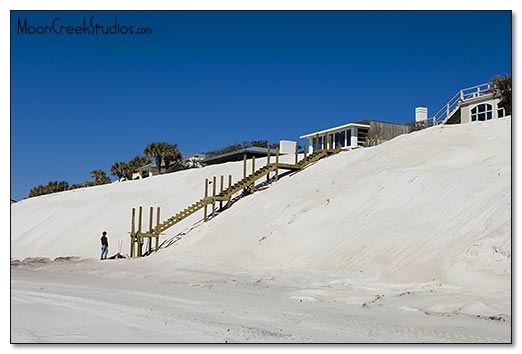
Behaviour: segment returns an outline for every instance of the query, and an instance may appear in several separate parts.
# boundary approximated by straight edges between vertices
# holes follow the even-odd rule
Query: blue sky
[[[193,12],[172,11],[116,12],[28,12],[12,11],[11,16],[11,197],[17,200],[26,197],[31,188],[52,180],[65,180],[71,184],[90,180],[89,171],[100,168],[108,172],[115,161],[125,161],[142,154],[145,146],[154,141],[176,143],[183,154],[217,149],[233,143],[260,139],[276,142],[282,139],[296,140],[302,134],[362,119],[374,119],[400,123],[414,120],[415,106],[427,106],[430,117],[461,88],[483,83],[498,75],[511,74],[511,12],[450,11],[404,12],[325,11]],[[36,28],[50,26],[54,19],[58,26],[79,26],[90,21],[103,26],[114,25],[152,28],[152,34],[23,34],[18,32],[18,20]]]

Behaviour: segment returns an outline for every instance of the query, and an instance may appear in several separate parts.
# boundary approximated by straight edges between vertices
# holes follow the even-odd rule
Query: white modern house
[[[308,139],[308,152],[311,153],[318,149],[331,149],[340,147],[346,149],[353,149],[364,145],[370,139],[377,139],[378,142],[389,140],[396,136],[410,132],[414,128],[410,125],[392,123],[373,120],[363,120],[346,124],[314,132],[300,136],[301,139]]]
[[[353,148],[359,146],[361,142],[359,138],[359,134],[367,134],[371,125],[358,123],[350,123],[330,128],[314,132],[300,136],[301,139],[309,139],[309,154],[318,149],[329,149],[334,148],[340,145],[343,148]]]

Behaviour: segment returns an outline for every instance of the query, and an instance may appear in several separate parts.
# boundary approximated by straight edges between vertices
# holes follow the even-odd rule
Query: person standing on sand
[[[102,232],[101,243],[101,260],[107,259],[108,251],[108,241],[107,236],[106,238],[107,232],[105,231]]]

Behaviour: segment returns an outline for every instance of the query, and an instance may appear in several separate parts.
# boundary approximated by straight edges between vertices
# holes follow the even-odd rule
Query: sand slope
[[[199,224],[174,245],[149,258],[151,262],[167,262],[171,259],[186,258],[202,263],[317,271],[344,272],[366,278],[394,282],[427,282],[435,280],[445,283],[463,285],[482,290],[509,290],[511,258],[511,120],[503,119],[464,125],[436,127],[402,136],[376,147],[341,153],[323,160],[301,172],[282,179],[266,190],[242,199],[211,222]],[[203,179],[215,176],[233,174],[236,181],[242,174],[242,161],[145,179],[71,191],[24,200],[12,206],[11,256],[15,258],[34,256],[56,257],[68,255],[98,257],[100,231],[108,230],[112,254],[118,239],[124,241],[123,252],[128,252],[128,236],[131,207],[161,206],[163,218],[170,216],[203,196]],[[190,228],[202,218],[199,212],[170,230],[161,239],[166,239]],[[261,167],[264,158],[256,162]],[[148,210],[143,218],[148,221]]]

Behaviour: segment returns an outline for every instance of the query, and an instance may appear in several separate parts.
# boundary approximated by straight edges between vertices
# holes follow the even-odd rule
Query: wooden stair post
[[[276,158],[275,175],[275,180],[278,181],[279,177],[278,168],[279,170],[279,147],[277,147],[276,150]]]
[[[270,164],[270,152],[271,150],[269,145],[267,148],[267,162],[266,166],[269,166]],[[267,182],[269,181],[270,177],[270,173],[268,170],[267,175]]]
[[[138,232],[137,243],[138,241],[137,250],[137,256],[140,257],[142,256],[142,238],[141,234],[142,230],[142,206],[139,207],[138,218]]]
[[[223,187],[224,183],[224,177],[222,174],[220,177],[220,193],[222,196],[224,189]],[[221,210],[223,206],[223,202],[220,198],[220,203],[219,201],[220,206],[220,210]]]
[[[255,171],[255,156],[253,156],[252,159],[252,178],[251,193],[255,192],[254,191],[255,185],[255,175],[254,177]]]
[[[205,188],[204,197],[205,201],[204,208],[204,222],[207,222],[208,220],[208,211],[207,207],[208,203],[207,204],[208,192],[208,178],[206,178],[205,181]]]
[[[246,168],[247,162],[246,164],[247,157],[245,153],[243,156],[243,178],[246,178],[246,174],[247,166]]]
[[[215,205],[216,187],[216,176],[213,176],[213,185],[212,189],[213,191],[212,198],[213,196],[212,203],[212,218],[216,217],[215,216]]]
[[[159,233],[158,229],[160,224],[160,207],[157,207],[156,223],[156,227],[157,233],[155,245],[155,251],[158,251],[159,249]]]
[[[229,175],[228,182],[228,195],[227,210],[230,206],[232,193],[231,189],[232,183],[232,175]]]
[[[132,208],[131,217],[131,232],[130,237],[131,235],[130,252],[130,257],[134,257],[136,233],[135,224],[135,219],[136,209],[134,208]]]

